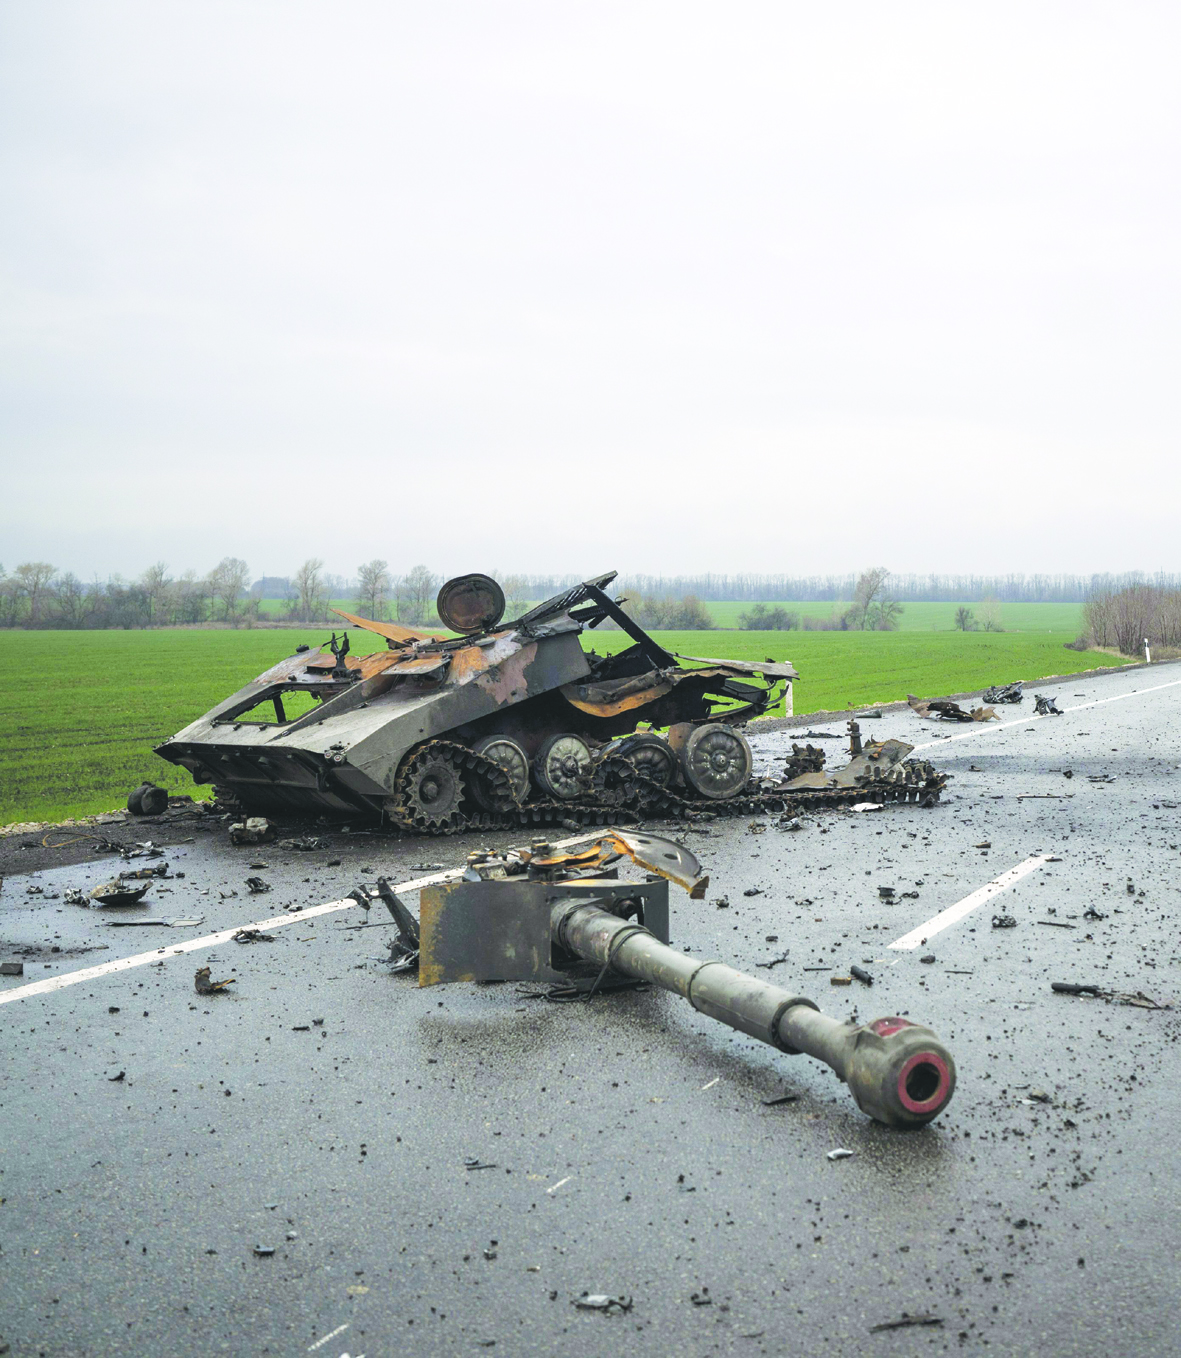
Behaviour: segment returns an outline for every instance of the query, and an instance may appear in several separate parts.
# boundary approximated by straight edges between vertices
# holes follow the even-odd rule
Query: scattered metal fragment
[[[484,1170],[498,1167],[496,1163],[490,1162],[482,1162],[476,1157],[464,1159],[464,1168],[469,1171]]]
[[[1035,694],[1035,712],[1039,715],[1061,715],[1065,714],[1058,707],[1054,699],[1045,695]]]
[[[887,901],[894,897],[896,889],[890,886],[879,886],[877,889],[880,898]]]
[[[835,986],[850,986],[852,981],[852,976],[835,975],[830,977],[830,985]]]
[[[975,844],[973,847],[977,849],[984,850],[991,849],[992,845],[990,841],[985,841]]]
[[[1104,920],[1108,917],[1106,913],[1100,912],[1092,906],[1088,906],[1083,915],[1085,919],[1096,921]]]
[[[920,962],[926,964],[934,964],[937,959],[935,954],[928,954],[920,957]]]
[[[265,933],[255,928],[244,928],[234,932],[233,941],[240,944],[249,944],[274,941],[276,935]]]
[[[990,687],[982,694],[982,701],[987,704],[1004,703],[1019,703],[1023,701],[1023,693],[1022,684],[1018,681],[1007,685]]]
[[[139,886],[130,886],[121,878],[117,878],[96,887],[89,893],[90,901],[100,906],[127,906],[139,903],[150,889],[150,883]]]
[[[126,1073],[124,1070],[120,1070],[117,1074],[108,1078],[108,1082],[122,1082],[125,1078]]]
[[[776,966],[785,963],[789,960],[787,952],[782,955],[765,962],[759,962],[754,964],[757,968],[766,969],[772,969]]]
[[[1068,929],[1073,929],[1077,927],[1069,923],[1052,920],[1036,920],[1035,924],[1052,927],[1056,927]]]
[[[850,972],[852,977],[871,987],[873,983],[873,978],[871,974],[859,966],[854,965],[850,967]]]
[[[307,852],[314,852],[320,850],[324,844],[323,838],[306,836],[301,838],[284,840],[280,842],[279,847],[292,851]]]
[[[770,1099],[766,1099],[762,1100],[763,1105],[770,1107],[779,1106],[798,1101],[800,1096],[797,1094],[786,1094]]]
[[[874,812],[881,811],[885,808],[882,803],[863,802],[852,805],[849,809],[854,812]]]
[[[991,927],[995,929],[1000,929],[1015,928],[1017,925],[1017,921],[1012,915],[1006,915],[994,914],[991,920]]]
[[[853,1157],[857,1152],[844,1148],[836,1148],[826,1153],[826,1158],[831,1161],[835,1161]]]
[[[252,1253],[258,1257],[269,1257],[274,1255],[276,1251],[274,1246],[254,1245]]]
[[[874,1333],[887,1331],[914,1326],[931,1326],[942,1325],[944,1322],[943,1318],[929,1314],[909,1315],[904,1313],[899,1319],[879,1323],[871,1326],[869,1332]]]
[[[272,889],[269,883],[259,877],[255,876],[246,879],[246,886],[251,894],[264,894]]]
[[[727,895],[723,895],[716,898],[715,903],[715,908],[720,909],[728,909],[730,906],[730,902]]]
[[[598,1311],[608,1314],[614,1313],[619,1314],[630,1312],[633,1308],[633,1299],[629,1297],[618,1297],[605,1294],[591,1294],[584,1292],[572,1300],[572,1304],[578,1309]]]
[[[1096,985],[1055,982],[1050,984],[1053,992],[1070,995],[1096,997],[1112,1002],[1134,1007],[1156,1010],[1171,1010],[1174,1006],[1168,1003],[1161,1003],[1140,992],[1119,992],[1102,988]]]
[[[229,836],[231,843],[237,845],[266,843],[274,838],[274,829],[265,817],[249,817],[245,821],[232,824],[229,829]]]
[[[7,961],[0,964],[0,975],[9,976],[18,976],[24,974],[24,966],[23,962],[17,962]]]
[[[183,918],[177,917],[161,917],[155,918],[112,919],[108,921],[108,927],[122,928],[127,927],[136,927],[157,926],[173,928],[198,926],[204,922],[204,917]]]
[[[981,722],[1000,719],[991,707],[978,707],[968,711],[952,700],[944,699],[920,700],[915,695],[907,694],[907,703],[918,716],[925,718],[963,722]]]
[[[753,887],[744,890],[743,895],[746,897],[754,897],[765,894],[763,888]]]
[[[211,981],[211,969],[207,966],[197,969],[194,983],[197,993],[205,995],[225,993],[227,987],[235,982],[235,978],[230,978],[226,980],[215,982]]]

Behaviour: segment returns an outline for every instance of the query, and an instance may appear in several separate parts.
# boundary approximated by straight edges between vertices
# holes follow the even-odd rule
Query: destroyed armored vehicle
[[[736,726],[769,710],[797,674],[789,663],[757,663],[674,656],[644,632],[605,591],[615,573],[584,582],[504,624],[504,593],[487,575],[467,575],[445,583],[437,599],[439,617],[457,636],[450,637],[341,613],[349,624],[384,637],[387,649],[360,658],[352,654],[348,635],[282,660],[155,751],[252,813],[378,817],[409,830],[440,835],[465,827],[575,822],[597,823],[694,804],[711,807],[747,805],[753,791],[751,750]],[[632,645],[612,656],[583,647],[582,635],[610,619],[632,639]]]

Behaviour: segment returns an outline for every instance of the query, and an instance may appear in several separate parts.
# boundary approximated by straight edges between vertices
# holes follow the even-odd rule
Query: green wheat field
[[[208,795],[208,789],[196,789],[186,773],[156,758],[151,748],[306,641],[314,646],[326,640],[329,628],[302,629],[0,632],[0,825],[26,821],[53,821],[117,808],[136,784],[148,778],[175,792]],[[746,633],[727,630],[655,634],[666,648],[684,655],[718,658],[791,660],[802,675],[793,695],[797,714],[901,699],[909,692],[928,697],[1121,663],[1114,655],[1064,649],[1078,628],[1075,606],[1023,605],[1021,612],[1046,608],[1040,628],[1032,616],[1020,618],[1029,630],[962,633],[928,627],[887,633],[835,632]],[[629,643],[618,631],[584,634],[584,645],[609,653]],[[357,654],[381,647],[365,645],[364,633],[351,634]],[[953,605],[909,606],[950,611],[944,625],[949,626]],[[1005,626],[1021,625],[1006,615]]]

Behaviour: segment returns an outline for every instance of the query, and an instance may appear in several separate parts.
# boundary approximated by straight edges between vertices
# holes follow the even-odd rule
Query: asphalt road
[[[892,1132],[865,1119],[827,1068],[736,1035],[661,992],[619,994],[576,1005],[550,1005],[510,985],[422,988],[378,962],[392,928],[362,928],[357,908],[284,924],[271,943],[168,952],[182,940],[340,898],[359,880],[415,878],[423,864],[457,865],[473,843],[336,835],[321,852],[229,847],[221,825],[192,830],[167,850],[174,878],[153,885],[150,914],[205,917],[194,929],[111,929],[105,913],[66,904],[61,892],[110,877],[119,861],[73,844],[59,866],[10,844],[0,900],[0,960],[23,959],[25,975],[0,978],[3,1077],[0,1152],[0,1334],[14,1355],[295,1355],[685,1353],[1176,1355],[1181,1327],[1177,1044],[1181,1012],[1050,993],[1051,980],[1091,983],[1168,1005],[1181,1000],[1180,666],[1060,683],[1061,716],[1032,721],[1032,696],[992,727],[947,727],[898,712],[865,724],[867,734],[937,742],[926,754],[955,776],[940,807],[807,815],[798,833],[724,820],[682,834],[714,879],[705,903],[674,894],[673,943],[744,968],[788,954],[768,975],[838,1016],[900,1014],[931,1024],[956,1055],[960,1082],[951,1108],[923,1132]],[[1032,855],[1053,859],[913,950],[889,945]],[[29,985],[144,951],[152,960],[42,994]],[[572,1303],[584,1291],[632,1298],[626,1314],[579,1311]],[[758,757],[772,764],[799,730],[754,735]],[[198,965],[236,981],[225,997],[194,993]],[[874,974],[873,988],[829,984],[855,962]],[[870,1333],[908,1313],[943,1323]],[[250,874],[272,883],[265,897],[246,893]]]

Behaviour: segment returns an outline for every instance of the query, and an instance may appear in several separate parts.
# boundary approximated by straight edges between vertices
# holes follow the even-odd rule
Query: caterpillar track
[[[422,744],[400,768],[386,811],[392,823],[411,833],[441,837],[470,830],[560,825],[571,828],[608,825],[644,819],[682,819],[838,809],[865,802],[908,803],[929,808],[936,803],[948,779],[926,761],[909,760],[884,769],[874,768],[870,776],[853,787],[790,789],[766,785],[770,779],[754,779],[739,796],[723,800],[688,797],[643,775],[625,756],[608,756],[597,763],[588,782],[586,795],[563,801],[548,799],[518,800],[513,794],[508,777],[500,766],[459,743],[438,739]],[[449,768],[463,790],[444,806],[424,807],[413,789],[427,764]],[[468,786],[483,790],[484,806],[473,806]]]

